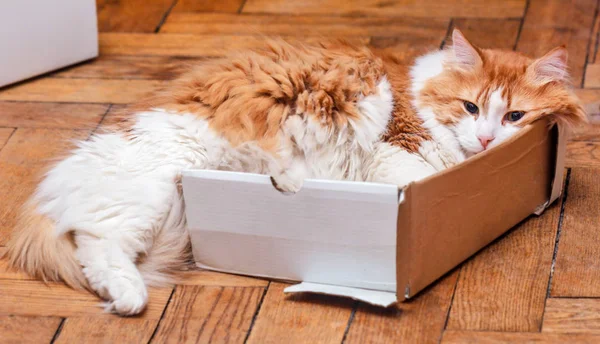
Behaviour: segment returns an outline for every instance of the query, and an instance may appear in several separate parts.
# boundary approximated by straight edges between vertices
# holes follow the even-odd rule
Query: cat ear
[[[567,82],[569,78],[568,68],[567,63],[568,53],[565,47],[561,46],[552,50],[542,57],[536,60],[528,67],[527,72],[532,79],[537,83],[544,84],[555,81],[558,82]]]
[[[452,42],[453,42],[451,50],[453,59],[455,63],[462,67],[467,68],[472,68],[477,66],[481,64],[482,60],[480,55],[478,51],[464,36],[458,29],[454,29],[452,35]]]

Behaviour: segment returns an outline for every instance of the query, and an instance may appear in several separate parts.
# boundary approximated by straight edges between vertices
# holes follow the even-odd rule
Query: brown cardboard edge
[[[410,282],[409,278],[410,274],[410,254],[411,250],[409,250],[411,230],[412,232],[411,219],[412,210],[411,203],[411,186],[410,184],[402,190],[403,194],[403,202],[399,204],[397,222],[396,249],[396,293],[398,302],[402,302],[410,297]]]
[[[397,229],[396,278],[397,284],[396,289],[398,302],[403,302],[414,296],[411,292],[411,284],[410,282],[411,270],[410,244],[412,235],[412,220],[411,216],[412,210],[412,186],[418,183],[425,183],[431,178],[438,178],[442,175],[449,173],[454,169],[463,168],[465,164],[474,163],[488,154],[493,154],[495,149],[490,150],[472,157],[466,161],[420,181],[411,183],[402,190],[404,193],[404,202],[399,205]],[[554,174],[551,180],[549,199],[540,205],[532,214],[539,215],[557,199],[559,198],[562,192],[562,186],[564,174],[567,135],[564,127],[556,123],[545,122],[548,126],[548,135],[553,136],[556,130],[556,145],[554,158],[555,162]],[[499,147],[509,144],[528,134],[533,130],[535,125],[539,125],[539,123],[534,123],[529,125],[508,140],[502,143]],[[450,271],[447,271],[436,280],[436,281],[446,275]],[[421,288],[414,293],[416,295],[424,288]]]

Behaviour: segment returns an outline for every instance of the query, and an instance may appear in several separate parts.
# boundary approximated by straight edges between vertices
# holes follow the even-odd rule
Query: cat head
[[[419,58],[411,72],[416,105],[427,126],[442,125],[450,128],[463,149],[469,156],[497,145],[516,133],[519,129],[543,117],[570,127],[586,122],[586,114],[578,99],[571,90],[567,68],[567,50],[563,47],[557,47],[538,59],[532,59],[515,52],[479,48],[471,44],[456,28],[452,36],[453,44],[444,50]]]

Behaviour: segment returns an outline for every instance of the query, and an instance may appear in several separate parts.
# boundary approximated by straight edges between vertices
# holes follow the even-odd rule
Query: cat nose
[[[488,145],[491,141],[495,139],[495,137],[491,136],[478,136],[478,138],[480,142],[484,149],[486,149]]]

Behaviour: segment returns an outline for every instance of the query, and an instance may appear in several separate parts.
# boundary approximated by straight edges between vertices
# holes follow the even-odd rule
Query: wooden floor
[[[58,283],[43,284],[6,268],[6,263],[0,260],[0,342],[64,343],[127,342],[341,343],[398,342],[410,343],[519,342],[600,343],[600,124],[578,132],[568,147],[568,169],[564,197],[540,217],[531,218],[464,263],[413,300],[400,305],[398,309],[380,310],[355,301],[319,296],[284,297],[284,283],[199,271],[188,274],[184,283],[173,288],[152,289],[149,308],[141,317],[123,318],[103,313],[95,296],[69,289]],[[0,91],[0,253],[14,222],[16,210],[34,187],[34,179],[47,160],[68,148],[68,139],[84,139],[100,127],[110,124],[118,110],[172,77],[182,64],[222,55],[231,49],[258,46],[261,34],[291,36],[310,41],[320,37],[343,36],[407,58],[428,49],[439,47],[452,26],[460,27],[477,45],[510,49],[537,55],[563,43],[569,47],[571,71],[579,93],[588,104],[600,102],[600,58],[598,54],[598,2],[591,0],[432,0],[428,1],[330,0],[98,0],[101,57]]]

